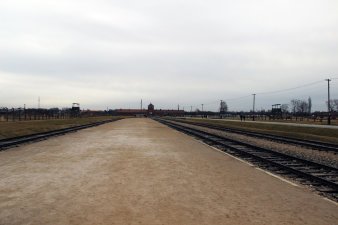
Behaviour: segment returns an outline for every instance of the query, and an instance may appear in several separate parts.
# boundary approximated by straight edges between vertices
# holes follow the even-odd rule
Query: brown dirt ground
[[[338,224],[338,205],[328,201],[300,186],[296,187],[211,148],[187,136],[170,129],[150,119],[127,119],[39,142],[0,152],[0,224],[153,224],[323,224]]]

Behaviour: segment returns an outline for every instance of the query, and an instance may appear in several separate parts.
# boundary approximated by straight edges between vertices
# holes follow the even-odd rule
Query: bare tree
[[[283,114],[288,113],[289,109],[289,104],[282,104],[281,106],[281,110]]]
[[[333,99],[331,100],[330,101],[330,111],[338,111],[338,99]],[[326,105],[328,105],[328,103],[326,100]]]
[[[308,102],[304,101],[306,100],[293,99],[292,101],[291,99],[292,112],[295,113],[302,113],[302,114],[310,112],[309,111],[309,106]]]
[[[295,99],[292,99],[291,102],[292,112],[295,113],[297,112],[299,103],[299,100]]]
[[[299,104],[299,107],[298,112],[303,113],[307,113],[308,111],[308,103],[305,101],[301,100]]]
[[[333,105],[334,105],[333,109],[334,111],[338,111],[338,99],[333,99],[332,102],[333,100]]]
[[[227,112],[228,111],[228,107],[226,102],[225,101],[221,101],[220,106],[220,113],[223,114]]]
[[[297,112],[298,104],[299,104],[299,100],[295,99],[292,99],[291,102],[292,112],[295,113]]]
[[[309,95],[308,102],[308,114],[310,115],[311,114],[312,102],[311,98]]]

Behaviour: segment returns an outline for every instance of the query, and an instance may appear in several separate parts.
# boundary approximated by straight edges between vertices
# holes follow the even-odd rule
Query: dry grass
[[[99,117],[95,117],[79,118],[67,119],[45,120],[24,121],[8,122],[0,122],[0,139],[8,138],[25,135],[43,132],[60,129],[76,126],[107,120],[119,118],[123,118],[124,117],[112,116],[103,116]]]
[[[272,120],[261,118],[255,118],[256,121],[263,122],[273,122],[292,123],[306,124],[321,125],[327,125],[327,119],[322,119],[324,120],[316,119],[315,121],[312,119],[304,118],[299,118],[296,120],[295,118],[286,120],[280,119],[270,119]],[[331,125],[338,125],[338,119],[331,119]],[[238,117],[230,117],[230,120],[240,120],[240,118]],[[253,119],[248,117],[245,119],[250,121]]]
[[[186,119],[187,121],[191,121],[201,123],[221,126],[257,132],[282,136],[288,137],[299,138],[306,140],[314,140],[334,143],[338,143],[338,129],[322,128],[308,127],[304,127],[288,126],[287,124],[283,125],[279,125],[259,123],[251,123],[227,121],[214,120],[192,119]]]

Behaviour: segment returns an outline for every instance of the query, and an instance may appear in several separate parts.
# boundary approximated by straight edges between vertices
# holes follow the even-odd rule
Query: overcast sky
[[[292,98],[305,99],[312,97],[314,110],[325,110],[327,97],[327,84],[324,79],[338,77],[338,0],[218,0],[186,0],[182,1],[174,0],[57,0],[1,0],[0,5],[0,106],[15,107],[37,107],[39,95],[41,99],[41,107],[70,107],[72,102],[79,102],[82,108],[98,109],[115,108],[138,108],[142,97],[144,104],[152,102],[156,108],[177,108],[177,104],[189,111],[191,105],[200,108],[203,102],[205,110],[216,110],[221,99],[226,100],[230,110],[250,110],[252,106],[252,94],[256,93],[256,109],[270,109],[273,103],[289,103]],[[338,79],[333,79],[331,83],[331,98],[338,98]],[[300,88],[282,92],[270,93],[276,90],[290,89],[294,87]]]

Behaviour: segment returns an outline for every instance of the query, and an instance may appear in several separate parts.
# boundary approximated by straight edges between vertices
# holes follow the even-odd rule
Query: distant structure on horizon
[[[155,111],[154,105],[151,103],[150,103],[147,110],[145,109],[117,109],[116,111],[117,115],[124,116],[146,117],[157,116],[184,116],[184,110],[172,110],[156,109]]]

